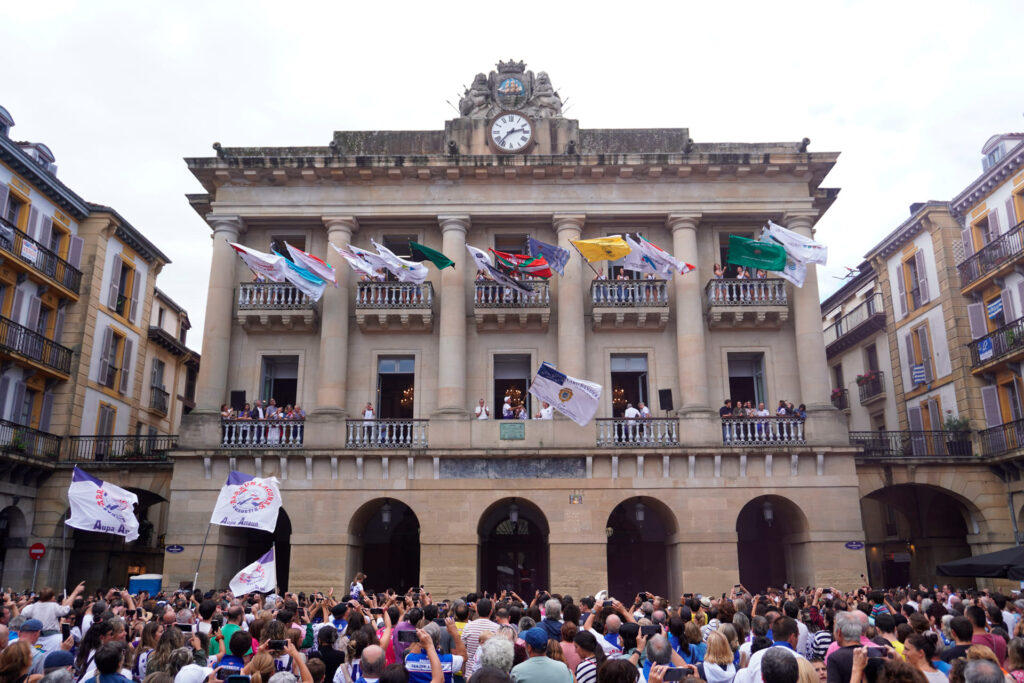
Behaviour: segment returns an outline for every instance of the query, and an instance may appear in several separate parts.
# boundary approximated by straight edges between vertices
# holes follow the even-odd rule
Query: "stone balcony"
[[[359,282],[356,293],[355,312],[357,324],[362,332],[386,332],[390,331],[429,332],[433,330],[433,289],[429,282],[421,284],[394,282]]]
[[[513,290],[491,281],[479,280],[475,283],[474,302],[474,313],[478,332],[501,331],[547,331],[551,311],[549,283],[545,280],[529,280],[523,282],[532,287],[533,292],[525,293]]]
[[[706,313],[709,327],[744,327],[777,328],[787,321],[789,316],[789,304],[785,280],[779,279],[713,279],[707,283],[705,290]]]
[[[318,311],[315,303],[293,285],[286,283],[260,282],[249,282],[239,284],[236,314],[239,324],[249,332],[284,332],[289,331],[310,332],[317,330],[318,320]]]
[[[592,323],[594,330],[643,330],[660,331],[665,329],[669,317],[668,284],[665,280],[594,280],[591,285]]]
[[[1024,258],[1024,222],[1023,220],[968,257],[957,266],[962,295],[981,289],[994,279],[1012,271]]]

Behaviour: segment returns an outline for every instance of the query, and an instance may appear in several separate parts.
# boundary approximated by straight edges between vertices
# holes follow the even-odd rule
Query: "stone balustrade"
[[[222,420],[221,425],[222,432],[221,447],[234,449],[241,448],[302,448],[305,426],[305,420],[259,420],[237,419],[235,420]]]
[[[805,443],[804,432],[804,420],[798,417],[780,416],[769,417],[734,417],[722,418],[723,444],[740,446],[745,445],[763,446],[801,444]]]

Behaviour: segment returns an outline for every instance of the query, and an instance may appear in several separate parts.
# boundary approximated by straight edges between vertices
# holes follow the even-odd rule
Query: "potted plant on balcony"
[[[856,380],[857,386],[863,386],[874,382],[878,377],[878,370],[869,370],[864,373],[857,375]]]
[[[961,457],[969,457],[972,453],[972,448],[970,438],[969,418],[958,416],[953,416],[952,410],[947,410],[943,428],[947,433],[946,437],[947,451],[950,456]]]

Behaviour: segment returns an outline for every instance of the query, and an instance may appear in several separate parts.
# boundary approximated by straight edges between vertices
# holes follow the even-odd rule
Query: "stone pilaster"
[[[437,409],[433,416],[469,417],[466,400],[466,340],[467,334],[465,282],[467,273],[471,273],[472,269],[445,268],[441,273],[440,314]],[[438,219],[442,233],[442,252],[452,258],[458,258],[466,253],[466,235],[470,225],[470,217],[466,215],[439,215]]]
[[[571,376],[584,377],[586,373],[584,348],[585,344],[584,311],[583,303],[585,294],[583,286],[582,259],[573,257],[569,260],[564,269],[564,274],[557,280],[558,370]],[[580,239],[585,219],[585,214],[556,214],[553,218],[553,224],[558,236],[558,245],[573,254],[575,248],[570,241]]]
[[[698,257],[697,236],[700,214],[670,214],[666,223],[673,236],[673,251],[676,258],[697,267],[695,271],[687,274],[674,276],[677,357],[680,395],[677,399],[682,413],[711,411],[708,392],[703,296]]]
[[[230,365],[230,347],[234,313],[236,274],[236,254],[228,242],[236,242],[242,229],[242,220],[237,216],[211,214],[206,217],[213,230],[213,255],[211,265],[207,299],[201,362],[197,385],[197,412],[217,413],[228,398],[228,372]]]
[[[800,369],[800,402],[806,405],[808,412],[833,410],[828,394],[830,384],[827,374],[828,368],[822,327],[816,266],[808,264],[805,285],[794,289],[794,307],[795,349]],[[808,238],[813,238],[812,226],[816,212],[786,214],[785,219],[788,229]]]
[[[335,249],[328,246],[325,260],[333,267],[338,285],[337,290],[322,298],[319,366],[316,412],[343,418],[347,413],[347,373],[351,269]],[[340,247],[348,245],[352,236],[358,229],[358,220],[352,216],[324,216],[322,220],[326,228],[329,242]]]

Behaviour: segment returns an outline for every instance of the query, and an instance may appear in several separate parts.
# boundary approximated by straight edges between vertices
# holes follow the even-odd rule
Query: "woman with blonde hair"
[[[271,677],[275,672],[275,664],[273,656],[267,652],[257,652],[242,670],[242,675],[247,675],[251,677],[251,683],[267,683]]]
[[[796,657],[798,664],[798,679],[797,683],[819,683],[819,676],[814,667],[809,661],[801,657]]]
[[[25,641],[18,640],[7,646],[0,655],[0,683],[19,683],[25,679],[32,662],[32,650],[30,645]]]
[[[703,661],[697,664],[698,673],[703,680],[709,683],[731,683],[736,675],[736,669],[734,663],[734,654],[726,636],[719,631],[713,631],[708,634],[707,649],[704,655]]]

